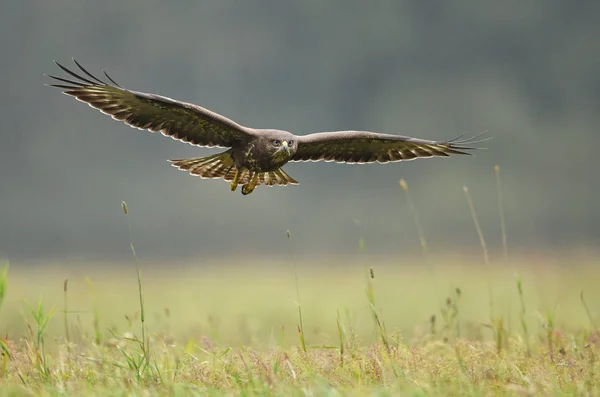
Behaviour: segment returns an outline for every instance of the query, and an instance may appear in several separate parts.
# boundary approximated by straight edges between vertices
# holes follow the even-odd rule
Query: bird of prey
[[[59,82],[51,85],[63,89],[64,94],[70,95],[96,109],[135,128],[156,132],[196,146],[230,148],[223,152],[204,157],[170,160],[172,165],[202,178],[217,178],[230,182],[230,191],[235,191],[239,183],[243,185],[241,191],[244,196],[252,193],[257,185],[263,184],[269,186],[299,183],[280,168],[288,162],[317,161],[348,163],[387,163],[454,154],[467,154],[468,150],[475,149],[472,145],[483,140],[476,140],[481,134],[462,140],[463,135],[448,141],[432,141],[403,136],[361,131],[346,131],[324,132],[298,136],[286,131],[273,129],[256,129],[243,126],[225,117],[202,107],[153,94],[134,91],[122,87],[105,72],[106,82],[94,76],[73,59],[79,71],[75,72],[54,61],[58,67],[68,74],[67,78],[47,76]]]

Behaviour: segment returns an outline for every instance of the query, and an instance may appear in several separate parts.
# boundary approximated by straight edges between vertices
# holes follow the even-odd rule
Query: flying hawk
[[[334,161],[342,163],[386,163],[438,156],[443,157],[453,154],[467,154],[467,150],[476,149],[471,145],[483,141],[476,139],[481,135],[461,140],[464,134],[450,141],[432,141],[403,136],[361,131],[346,131],[324,132],[298,136],[286,131],[271,129],[254,129],[240,125],[229,119],[202,107],[153,94],[134,91],[123,88],[104,72],[108,82],[95,77],[73,59],[80,72],[75,73],[55,61],[57,66],[72,77],[68,79],[54,76],[47,76],[60,82],[51,86],[63,89],[65,94],[73,96],[117,120],[121,120],[132,127],[161,133],[172,138],[198,146],[230,148],[224,152],[204,157],[170,160],[172,165],[203,178],[220,178],[230,182],[230,190],[235,191],[238,184],[242,184],[242,195],[250,194],[260,183],[269,186],[295,184],[299,183],[280,168],[288,162],[305,161]]]

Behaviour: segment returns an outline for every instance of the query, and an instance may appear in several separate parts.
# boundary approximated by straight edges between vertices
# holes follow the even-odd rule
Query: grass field
[[[598,319],[600,296],[600,266],[595,255],[553,255],[515,254],[510,262],[492,258],[489,268],[483,265],[480,256],[413,258],[376,258],[366,253],[333,263],[273,258],[258,262],[168,264],[164,263],[140,263],[145,315],[142,325],[135,263],[109,263],[11,264],[0,314],[0,332],[6,337],[0,377],[0,395],[344,395],[598,395],[600,377]]]

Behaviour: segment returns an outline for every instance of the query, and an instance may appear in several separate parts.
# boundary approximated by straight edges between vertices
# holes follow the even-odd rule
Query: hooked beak
[[[288,153],[290,149],[287,141],[283,140],[285,141],[282,141],[282,149],[285,149]]]

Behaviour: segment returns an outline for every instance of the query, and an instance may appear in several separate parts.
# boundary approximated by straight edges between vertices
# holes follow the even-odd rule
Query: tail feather
[[[276,170],[268,172],[261,173],[259,176],[258,183],[263,184],[267,186],[284,185],[293,184],[298,184],[298,181],[291,177],[281,169]]]
[[[229,151],[213,155],[199,158],[193,158],[173,160],[169,160],[173,165],[181,170],[186,170],[192,175],[199,176],[204,179],[223,179],[230,182],[234,178],[236,169],[234,162]],[[241,174],[238,182],[242,184],[247,183],[250,179],[250,173],[246,171]]]
[[[188,171],[192,175],[198,176],[204,179],[223,179],[226,181],[233,181],[237,170],[230,151],[220,153],[200,158],[191,158],[185,159],[169,160],[177,169]],[[259,172],[257,184],[263,184],[267,186],[298,184],[298,181],[291,177],[281,169],[273,171],[265,172]],[[239,184],[246,184],[253,178],[254,172],[244,169],[239,176]]]
[[[280,179],[281,180],[284,182],[283,185],[292,184],[298,185],[298,181],[293,178],[281,169],[278,169],[276,172]]]

